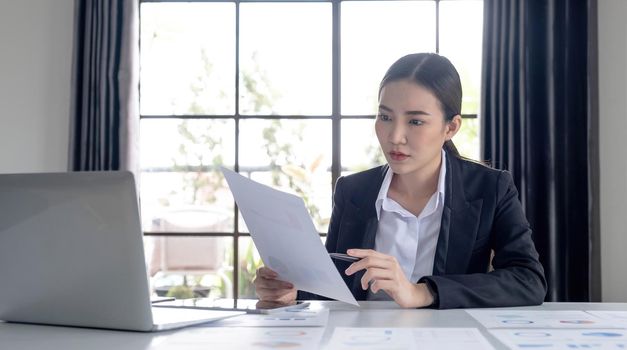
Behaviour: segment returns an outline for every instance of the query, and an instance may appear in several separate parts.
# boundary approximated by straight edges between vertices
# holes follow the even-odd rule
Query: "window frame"
[[[382,0],[231,0],[140,0],[140,30],[141,28],[141,3],[235,3],[235,9],[235,112],[231,115],[220,114],[212,115],[168,115],[140,114],[140,120],[177,119],[225,119],[234,120],[235,126],[235,140],[234,171],[240,172],[239,158],[240,152],[240,121],[248,119],[286,120],[301,120],[318,119],[331,120],[332,134],[331,140],[332,144],[331,175],[331,189],[341,174],[341,126],[342,120],[358,119],[374,119],[376,115],[341,115],[341,3],[347,2],[382,1]],[[332,64],[331,115],[249,115],[240,113],[240,29],[240,3],[332,3]],[[234,221],[233,232],[177,232],[161,231],[157,232],[143,231],[144,236],[151,237],[167,236],[188,237],[228,237],[233,239],[233,254],[231,264],[233,268],[233,299],[239,299],[239,237],[250,237],[249,233],[240,231],[238,208],[234,202]],[[421,0],[435,3],[435,52],[440,53],[440,0]],[[478,114],[462,114],[463,119],[476,119]],[[320,237],[326,237],[327,232],[319,232]],[[140,41],[140,56],[141,54],[141,39]]]

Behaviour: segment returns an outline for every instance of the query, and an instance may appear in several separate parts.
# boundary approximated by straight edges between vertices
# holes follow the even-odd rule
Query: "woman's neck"
[[[392,181],[389,188],[398,196],[411,199],[427,198],[437,191],[440,169],[442,160],[441,153],[434,160],[423,168],[407,174],[393,174]]]

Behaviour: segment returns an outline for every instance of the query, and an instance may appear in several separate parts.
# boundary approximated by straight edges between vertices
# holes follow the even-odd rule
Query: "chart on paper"
[[[614,322],[603,319],[582,311],[563,311],[509,310],[505,309],[497,310],[473,310],[465,311],[487,328],[621,328]]]
[[[301,328],[268,327],[226,328],[194,327],[179,331],[166,337],[162,341],[156,340],[151,344],[151,350],[196,350],[219,349],[239,350],[260,349],[277,349],[310,350],[319,349],[319,344],[325,329],[319,327]]]
[[[329,315],[329,309],[323,309],[313,310],[309,309],[293,310],[272,314],[262,315],[264,314],[250,314],[222,320],[207,324],[208,327],[324,327],[327,323]]]
[[[626,330],[616,329],[538,329],[493,329],[489,331],[500,341],[512,349],[596,349],[600,350],[605,349],[627,349],[627,339]]]
[[[397,349],[446,350],[488,350],[493,348],[477,329],[473,328],[360,328],[336,327],[329,343],[325,349],[330,350],[367,349],[393,350]]]

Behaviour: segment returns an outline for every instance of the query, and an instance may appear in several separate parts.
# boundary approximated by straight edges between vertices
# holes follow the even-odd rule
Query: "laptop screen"
[[[7,321],[68,325],[105,328],[148,330],[152,325],[148,286],[135,184],[132,174],[127,172],[80,172],[0,175],[0,235],[0,281],[4,281],[0,290],[0,319]]]

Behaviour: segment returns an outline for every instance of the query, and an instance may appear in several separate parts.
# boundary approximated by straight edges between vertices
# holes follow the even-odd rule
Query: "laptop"
[[[154,331],[172,329],[240,315],[245,312],[162,308],[151,307],[135,181],[130,172],[78,172],[71,173],[0,174],[0,320],[12,322],[59,325],[139,331]]]

